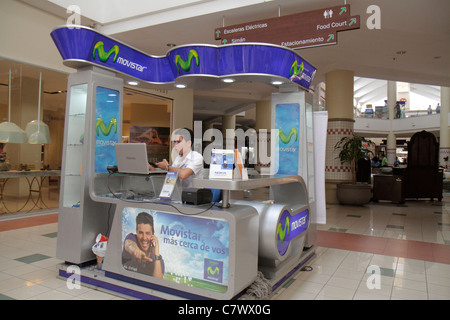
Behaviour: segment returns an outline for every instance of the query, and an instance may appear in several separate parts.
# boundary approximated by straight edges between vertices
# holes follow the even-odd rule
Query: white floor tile
[[[49,288],[36,284],[28,284],[30,285],[20,287],[6,292],[4,294],[14,299],[19,300],[24,300],[28,299],[33,298],[38,295],[48,291],[50,290]]]
[[[46,292],[45,292],[32,297],[31,300],[68,300],[74,297],[75,296],[72,296],[57,290],[51,290]]]
[[[438,284],[428,283],[428,292],[430,296],[430,298],[431,300],[433,295],[436,296],[450,300],[450,287],[448,286],[443,286]]]
[[[423,281],[412,280],[404,278],[396,277],[394,281],[393,286],[398,288],[402,288],[420,291],[427,292],[427,283]]]
[[[415,300],[426,300],[428,299],[428,295],[426,291],[421,291],[404,288],[394,286],[392,290],[392,293],[391,298],[394,299]]]
[[[450,300],[450,265],[425,261],[331,248],[318,247],[314,258],[308,264],[314,269],[308,272],[302,271],[296,273],[291,284],[286,288],[280,288],[272,298],[287,300],[342,300],[346,299],[363,300],[414,299]],[[57,223],[33,227],[0,232],[0,294],[17,299],[74,300],[109,300],[124,299],[114,295],[83,286],[79,289],[71,290],[67,287],[65,280],[57,278],[57,265],[62,262],[56,258],[56,238],[49,238],[42,235],[57,232]],[[362,208],[332,205],[327,210],[327,224],[317,226],[318,230],[327,230],[332,227],[342,229],[348,229],[347,233],[440,243],[444,243],[444,239],[450,240],[450,228],[446,226],[438,226],[438,222],[448,223],[450,219],[450,205],[439,206],[431,206],[431,202],[418,201],[409,203],[407,207],[400,207],[395,204],[371,204]],[[373,265],[386,269],[392,276],[380,276],[381,289],[368,289],[367,281],[371,275],[366,273],[367,268]],[[29,264],[14,260],[34,253],[47,254],[50,258]],[[403,229],[388,228],[387,225],[403,226]],[[434,211],[443,211],[442,215],[435,214]],[[361,217],[347,217],[354,214]]]
[[[356,290],[352,289],[345,288],[333,286],[334,285],[330,285],[326,284],[318,294],[315,299],[318,300],[330,300],[328,299],[337,300],[352,300]]]

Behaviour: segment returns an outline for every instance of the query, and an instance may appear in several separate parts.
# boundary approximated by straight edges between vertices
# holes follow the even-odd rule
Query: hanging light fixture
[[[0,123],[0,143],[25,143],[27,140],[27,136],[25,132],[20,127],[15,124],[11,122],[11,89],[12,85],[11,84],[11,67],[9,70],[8,97],[8,121]]]
[[[50,144],[51,142],[49,128],[47,124],[40,120],[40,116],[41,102],[42,71],[40,72],[39,87],[38,113],[38,120],[33,120],[28,123],[25,130],[26,134],[28,137],[28,143],[33,144]]]

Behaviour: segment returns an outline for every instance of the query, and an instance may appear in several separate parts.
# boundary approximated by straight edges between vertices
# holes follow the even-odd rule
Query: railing
[[[355,118],[364,118],[385,119],[389,119],[389,115],[388,111],[380,108],[380,109],[373,110],[367,109],[363,112],[355,108],[354,113]],[[398,119],[415,117],[419,117],[440,114],[435,110],[429,111],[426,109],[424,110],[402,110],[397,114],[394,110],[394,119]]]

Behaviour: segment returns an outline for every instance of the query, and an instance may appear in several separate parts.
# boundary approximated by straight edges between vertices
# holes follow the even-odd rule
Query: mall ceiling
[[[206,43],[219,45],[219,41],[214,40],[214,28],[314,10],[349,3],[351,15],[360,15],[360,29],[340,32],[337,35],[337,44],[333,45],[297,50],[300,55],[315,66],[318,70],[313,85],[325,80],[326,73],[332,70],[343,69],[353,70],[357,77],[374,78],[433,85],[450,86],[450,1],[446,0],[290,0],[242,0],[238,1],[224,0],[183,0],[162,2],[143,0],[99,0],[95,1],[81,0],[20,0],[29,4],[67,19],[68,15],[66,9],[71,4],[79,4],[83,16],[82,24],[93,26],[101,32],[111,36],[151,55],[165,55],[172,44],[179,45],[190,43]],[[270,86],[251,83],[245,83],[214,91],[195,91],[195,118],[201,120],[211,119],[224,114],[231,114],[251,108],[256,101],[264,99],[277,89]],[[369,29],[367,23],[372,17],[372,11],[367,12],[370,5],[377,5],[380,9],[379,29]]]

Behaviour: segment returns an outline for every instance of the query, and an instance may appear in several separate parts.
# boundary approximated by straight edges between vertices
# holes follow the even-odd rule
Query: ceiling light
[[[5,122],[7,121],[0,123],[0,142],[3,143],[24,143],[28,140],[26,134],[20,127],[15,124],[11,122]]]
[[[11,122],[11,88],[12,86],[11,81],[11,67],[9,71],[8,95],[8,121],[0,123],[0,143],[25,143],[27,140],[27,136],[24,130],[15,124]]]
[[[139,82],[135,81],[128,81],[127,84],[135,86],[139,85]]]
[[[234,79],[230,78],[229,78],[222,79],[222,82],[227,83],[233,83],[236,81]]]
[[[276,81],[272,81],[271,84],[274,85],[282,85],[283,83],[283,82],[279,80],[274,80]]]
[[[31,144],[50,144],[51,142],[50,134],[48,125],[43,122],[40,120],[31,120],[27,125],[25,131],[28,137],[28,143]]]
[[[181,84],[176,84],[175,87],[181,89],[187,88],[186,87],[186,85],[184,84],[179,83]]]
[[[28,138],[28,143],[33,144],[50,144],[51,142],[50,134],[48,125],[44,123],[44,122],[40,120],[41,98],[42,86],[42,72],[40,72],[39,85],[38,109],[38,116],[37,120],[33,120],[29,122],[26,126],[25,131]]]

